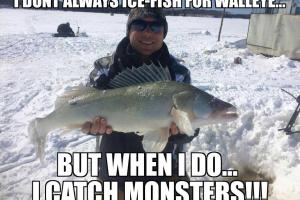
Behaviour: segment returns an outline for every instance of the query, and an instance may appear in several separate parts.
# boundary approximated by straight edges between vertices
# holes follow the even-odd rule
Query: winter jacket
[[[200,128],[196,129],[194,134],[193,136],[189,136],[185,134],[182,133],[174,135],[169,136],[168,141],[163,151],[163,152],[168,153],[172,153],[172,159],[173,163],[172,164],[173,170],[172,170],[174,175],[176,175],[178,172],[178,153],[179,153],[183,152],[184,146],[185,144],[190,143],[193,139],[199,135],[199,129]]]
[[[103,135],[101,140],[100,149],[102,156],[101,160],[99,164],[100,167],[99,172],[99,178],[104,181],[117,181],[119,184],[119,188],[124,191],[124,182],[127,181],[145,181],[145,177],[128,177],[130,176],[124,177],[119,176],[109,177],[108,174],[108,168],[106,160],[106,153],[137,153],[144,152],[144,150],[142,144],[142,136],[139,136],[134,133],[124,133],[113,131],[114,132],[108,135]]]
[[[166,146],[163,151],[164,152],[171,153],[175,155],[176,155],[181,152],[183,152],[184,143],[185,144],[190,143],[196,136],[197,135],[191,136],[189,136],[185,134],[179,133],[181,134],[173,135],[169,136],[167,145]]]
[[[64,24],[60,24],[57,29],[58,34],[56,34],[56,36],[63,37],[75,37],[75,34],[72,29],[68,23]]]
[[[163,44],[162,48],[156,52],[147,60],[140,60],[141,56],[131,46],[127,37],[125,37],[118,45],[115,54],[98,59],[94,63],[94,68],[90,75],[90,86],[100,89],[110,89],[108,84],[112,78],[113,78],[124,69],[133,67],[140,67],[143,63],[150,64],[151,62],[158,65],[158,63],[164,67],[168,67],[171,75],[172,80],[180,82],[190,83],[191,80],[189,70],[178,62],[169,52],[167,46]],[[142,138],[134,133],[122,133],[114,131],[111,135],[103,135],[101,140],[100,149],[102,153],[102,157],[100,165],[100,179],[106,181],[118,181],[121,188],[125,181],[133,181],[139,179],[145,180],[144,178],[126,177],[108,177],[105,153],[110,152],[144,152],[142,145]]]
[[[98,59],[94,62],[94,68],[90,75],[90,84],[94,87],[100,89],[109,89],[108,82],[113,78],[119,73],[123,70],[127,68],[138,67],[144,63],[149,64],[153,63],[158,65],[158,63],[164,67],[168,67],[171,75],[172,80],[179,82],[191,83],[190,72],[186,67],[179,63],[179,61],[169,53],[167,46],[163,44],[162,48],[153,54],[149,59],[145,61],[141,59],[141,55],[134,50],[129,43],[129,39],[126,37],[118,44],[116,52],[112,55],[108,56]]]

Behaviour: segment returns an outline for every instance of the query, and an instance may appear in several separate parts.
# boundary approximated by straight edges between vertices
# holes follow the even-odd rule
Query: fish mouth
[[[238,116],[237,109],[233,106],[230,107],[223,110],[218,110],[216,111],[211,114],[211,118],[218,118],[228,121],[234,120],[238,118]]]
[[[220,113],[222,117],[229,118],[234,118],[236,119],[238,117],[237,110],[236,108],[232,106],[233,107],[228,108],[224,110]]]
[[[220,110],[216,110],[204,119],[204,118],[197,119],[193,121],[193,124],[195,124],[195,126],[210,125],[210,124],[225,123],[233,121],[237,119],[238,117],[237,109],[233,106]]]
[[[216,98],[215,98],[210,101],[210,105],[212,109],[212,112],[210,118],[214,118],[219,120],[217,121],[230,121],[236,119],[238,116],[236,107],[229,103],[228,103]]]

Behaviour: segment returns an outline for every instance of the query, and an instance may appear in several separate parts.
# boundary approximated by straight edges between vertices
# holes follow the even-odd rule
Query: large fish
[[[169,133],[168,128],[171,121],[175,122],[181,131],[189,135],[194,134],[194,129],[206,124],[219,123],[233,120],[237,118],[236,108],[232,105],[221,100],[189,84],[175,82],[170,80],[170,75],[168,70],[159,66],[149,65],[145,65],[141,67],[125,70],[109,83],[115,89],[103,90],[103,91],[88,87],[76,87],[67,92],[56,100],[55,110],[44,118],[38,118],[32,121],[29,126],[29,132],[33,141],[37,147],[37,155],[41,157],[43,156],[46,137],[48,132],[58,128],[68,130],[81,127],[83,123],[99,115],[105,117],[112,126],[114,130],[122,132],[138,132],[138,134],[144,135],[143,144],[146,151],[154,151],[158,152],[163,149],[167,141]]]

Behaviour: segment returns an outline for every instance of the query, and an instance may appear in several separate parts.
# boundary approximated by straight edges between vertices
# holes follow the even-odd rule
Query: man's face
[[[129,38],[131,46],[137,51],[145,57],[149,56],[161,48],[163,44],[164,34],[164,28],[161,29],[161,31],[157,32],[152,31],[149,26],[144,30],[143,31],[137,30],[131,26],[129,34]],[[143,21],[150,22],[156,22],[155,18],[151,17],[147,17],[142,19]]]

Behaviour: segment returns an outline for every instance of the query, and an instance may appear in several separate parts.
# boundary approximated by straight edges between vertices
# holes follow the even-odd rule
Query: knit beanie
[[[146,17],[152,17],[163,24],[164,28],[164,37],[166,37],[168,29],[168,24],[166,20],[166,18],[161,8],[152,8],[148,6],[143,7],[145,8],[134,8],[130,11],[127,22],[127,28],[126,33],[127,37],[129,35],[130,27],[133,21],[145,18]]]

